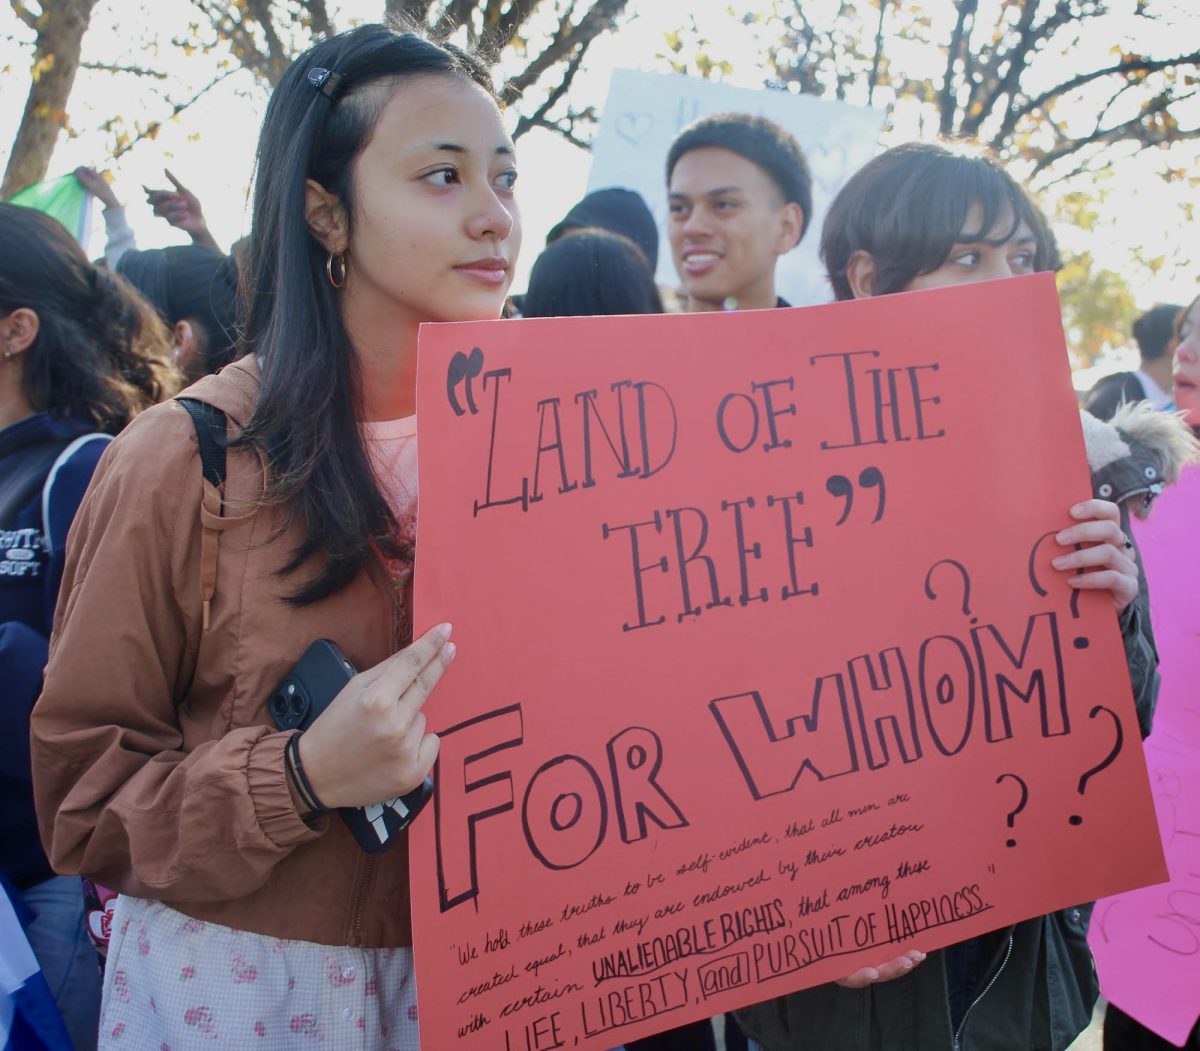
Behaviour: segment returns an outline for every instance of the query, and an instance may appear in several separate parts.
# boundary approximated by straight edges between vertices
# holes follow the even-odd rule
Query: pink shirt
[[[416,437],[417,419],[415,415],[387,421],[365,422],[360,425],[371,465],[381,491],[390,506],[398,524],[397,540],[401,546],[410,549],[415,546],[417,506],[417,444]],[[406,583],[411,575],[411,565],[408,561],[384,559],[389,572],[398,585]]]

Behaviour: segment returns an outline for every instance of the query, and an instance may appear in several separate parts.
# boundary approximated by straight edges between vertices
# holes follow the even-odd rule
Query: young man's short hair
[[[687,153],[704,148],[723,149],[745,158],[766,173],[779,190],[785,202],[799,205],[803,213],[802,238],[810,220],[812,208],[812,181],[807,161],[796,139],[781,126],[764,117],[737,113],[726,113],[703,117],[683,129],[670,146],[666,163],[666,178],[669,186],[676,164]]]
[[[1000,240],[1008,240],[1023,220],[1035,238],[1034,271],[1057,269],[1060,264],[1055,241],[1046,218],[1024,190],[999,164],[984,155],[955,151],[931,143],[908,143],[885,151],[854,174],[837,195],[825,217],[820,251],[835,296],[839,301],[854,298],[846,271],[855,252],[866,251],[874,261],[874,294],[888,294],[906,288],[912,280],[941,266],[961,236],[970,206],[978,201],[983,213],[981,240],[1007,210],[1012,212],[1012,227]]]
[[[1173,343],[1175,319],[1183,308],[1177,304],[1156,305],[1136,319],[1132,327],[1132,333],[1139,349],[1140,356],[1143,361],[1153,361],[1163,358]]]

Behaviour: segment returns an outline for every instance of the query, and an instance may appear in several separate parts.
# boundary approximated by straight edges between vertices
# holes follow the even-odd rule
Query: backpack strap
[[[222,489],[226,475],[227,425],[225,413],[210,404],[193,398],[176,398],[191,417],[197,436],[203,477],[212,487],[215,499],[210,501],[209,492],[204,493],[202,506],[201,569],[201,587],[203,606],[202,622],[203,630],[207,631],[210,625],[211,605],[215,594],[219,531],[210,524],[211,518],[220,518]]]
[[[178,402],[185,408],[191,417],[197,434],[203,477],[219,490],[223,485],[226,473],[227,422],[225,414],[213,405],[193,398],[176,398]]]

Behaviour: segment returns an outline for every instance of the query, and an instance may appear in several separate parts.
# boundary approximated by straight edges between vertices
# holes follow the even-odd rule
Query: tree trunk
[[[25,186],[42,180],[46,175],[57,140],[67,121],[66,106],[80,62],[82,39],[87,29],[96,0],[46,0],[41,16],[26,18],[37,31],[33,63],[33,81],[0,189],[0,199],[4,199]]]

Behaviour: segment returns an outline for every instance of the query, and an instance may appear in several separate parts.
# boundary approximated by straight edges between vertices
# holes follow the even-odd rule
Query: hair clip
[[[338,87],[342,79],[341,75],[331,70],[321,67],[316,67],[308,71],[307,78],[310,84],[333,102]]]

